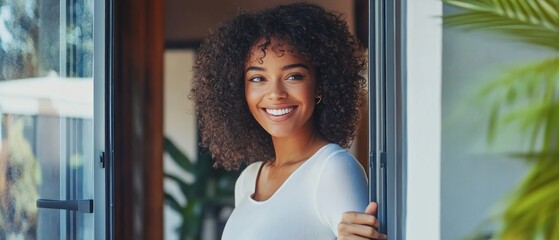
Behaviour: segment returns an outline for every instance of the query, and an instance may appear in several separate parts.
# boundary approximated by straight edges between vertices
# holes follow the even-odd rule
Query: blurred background
[[[559,134],[559,51],[559,1],[539,1],[533,4],[523,1],[486,2],[482,1],[446,1],[443,10],[445,27],[443,31],[442,80],[441,211],[441,239],[554,239],[559,237],[559,162]]]

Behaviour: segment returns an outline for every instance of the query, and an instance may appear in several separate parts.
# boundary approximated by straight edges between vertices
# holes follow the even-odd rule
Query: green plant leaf
[[[538,103],[534,103],[521,107],[517,107],[509,111],[505,114],[503,114],[502,119],[502,124],[510,124],[515,122],[519,123],[520,131],[526,131],[531,126],[537,125],[541,125],[545,120],[545,116],[549,110],[550,112],[553,106],[549,106],[544,103],[540,102]]]
[[[536,162],[529,174],[523,181],[520,188],[515,194],[507,209],[504,214],[504,225],[500,234],[500,239],[537,239],[539,235],[545,239],[555,239],[550,237],[558,234],[559,228],[546,229],[546,225],[557,221],[559,217],[559,185],[557,178],[559,175],[559,164],[551,158],[549,161],[542,161]]]
[[[468,30],[482,30],[500,33],[522,41],[554,49],[559,51],[559,11],[556,4],[549,0],[532,1],[524,0],[491,1],[481,0],[444,0],[445,3],[464,9],[467,12],[445,16],[444,19],[444,25],[448,27],[461,26]]]
[[[190,184],[186,182],[182,179],[177,176],[173,175],[174,174],[164,173],[165,177],[173,181],[178,184],[179,188],[180,188],[183,195],[188,199],[188,198],[199,197],[199,196],[193,189],[193,185],[195,184]]]
[[[519,128],[519,132],[525,132],[531,137],[527,138],[532,150],[536,149],[539,133],[545,130],[544,125],[548,122],[554,122],[552,118],[556,118],[559,100],[550,97],[558,94],[555,86],[559,80],[559,61],[555,58],[551,58],[522,66],[516,66],[509,69],[506,73],[485,85],[474,97],[475,104],[481,106],[485,105],[489,102],[492,106],[489,112],[489,116],[488,143],[494,140],[500,125],[506,125],[517,124]]]
[[[516,206],[508,211],[509,214],[521,214],[525,215],[526,212],[537,209],[536,206],[549,206],[548,202],[557,201],[554,197],[559,196],[559,184],[554,184],[554,182],[551,182],[534,190],[530,191],[530,195],[524,196],[522,201],[515,205]]]
[[[182,217],[182,223],[176,230],[179,234],[181,239],[200,239],[201,235],[201,230],[206,212],[210,214],[219,212],[222,207],[234,205],[234,188],[235,182],[241,171],[226,171],[222,169],[215,169],[212,167],[213,161],[210,155],[202,153],[197,161],[191,162],[170,139],[164,138],[164,145],[165,150],[180,167],[194,176],[194,182],[186,182],[181,178],[173,174],[165,173],[165,178],[177,183],[182,193],[185,197],[187,201],[185,206],[181,206],[172,196],[167,193],[165,195],[165,200],[173,209],[178,210]],[[208,194],[212,194],[211,198]]]
[[[164,197],[165,203],[171,207],[174,210],[179,213],[181,213],[183,208],[173,196],[167,193],[164,193]]]
[[[489,117],[487,133],[487,141],[488,143],[492,143],[494,141],[496,134],[498,130],[498,126],[497,121],[498,123],[499,109],[499,105],[497,105],[495,104],[492,108]]]
[[[203,218],[204,207],[203,206],[203,200],[199,199],[189,199],[187,206],[184,210],[183,218],[183,228],[187,232],[189,236],[193,236],[195,239],[199,239],[199,237],[201,230],[201,226]]]
[[[195,167],[190,160],[171,140],[166,137],[164,139],[164,149],[179,166],[184,170],[191,173],[195,173]]]

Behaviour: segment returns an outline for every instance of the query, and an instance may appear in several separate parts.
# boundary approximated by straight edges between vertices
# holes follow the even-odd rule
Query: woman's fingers
[[[377,232],[380,227],[380,221],[373,215],[376,213],[378,206],[376,202],[371,202],[367,207],[364,212],[347,212],[343,213],[341,221],[338,226],[338,239],[342,239],[346,240],[351,239],[387,239],[387,235]]]
[[[375,202],[371,202],[366,208],[364,212],[367,214],[369,214],[374,215],[376,212],[378,208],[378,204]]]
[[[373,226],[376,230],[380,227],[380,223],[376,217],[374,215],[366,214],[358,212],[344,212],[342,216],[341,223],[364,224],[363,225]]]
[[[380,233],[374,228],[368,225],[352,224],[341,222],[338,226],[338,231],[340,234],[339,239],[386,239],[385,235]]]

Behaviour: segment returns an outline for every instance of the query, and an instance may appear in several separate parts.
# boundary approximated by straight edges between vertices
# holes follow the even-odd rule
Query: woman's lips
[[[268,117],[270,119],[274,121],[282,121],[290,117],[296,109],[296,106],[288,106],[290,107],[272,108],[263,108],[264,111]]]
[[[265,111],[269,114],[273,115],[274,116],[281,116],[289,113],[293,111],[294,109],[294,107],[288,107],[286,108],[280,108],[276,109],[266,108]]]

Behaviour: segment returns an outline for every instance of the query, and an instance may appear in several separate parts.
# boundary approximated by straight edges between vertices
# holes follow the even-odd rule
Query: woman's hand
[[[342,219],[338,226],[338,240],[361,239],[387,239],[386,235],[378,232],[380,226],[380,222],[378,220],[374,215],[376,213],[378,205],[374,202],[371,202],[367,207],[364,213],[358,212],[346,212],[342,215]]]

